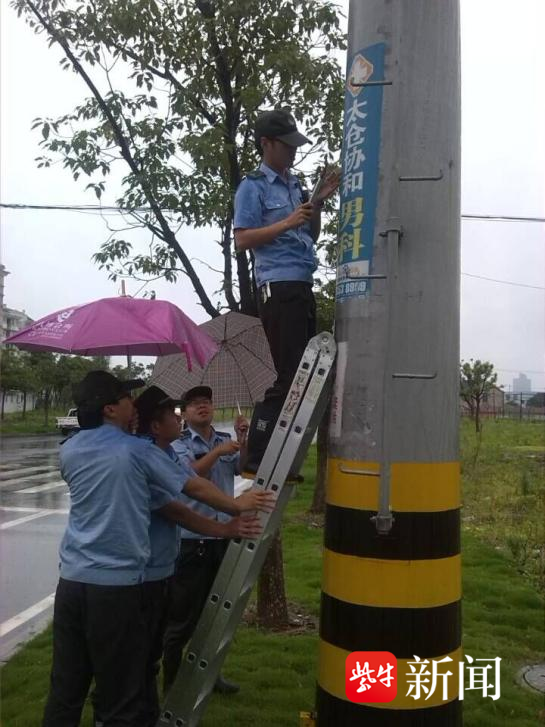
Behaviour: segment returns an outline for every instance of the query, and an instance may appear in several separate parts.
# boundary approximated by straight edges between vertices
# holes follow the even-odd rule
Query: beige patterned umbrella
[[[265,334],[260,319],[234,312],[229,312],[198,326],[219,344],[219,351],[212,357],[204,368],[195,367],[189,372],[186,363],[185,356],[176,354],[158,358],[150,382],[162,388],[170,397],[177,398],[194,386],[207,385],[213,389],[214,405],[219,408],[240,406],[249,407],[261,400],[266,389],[270,387],[276,378],[276,373]]]

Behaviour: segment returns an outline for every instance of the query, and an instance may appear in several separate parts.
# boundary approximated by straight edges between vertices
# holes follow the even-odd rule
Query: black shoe
[[[257,472],[266,449],[283,407],[284,397],[280,397],[259,402],[255,405],[248,433],[247,456],[245,467],[249,472]]]
[[[270,398],[256,404],[250,424],[248,435],[247,455],[243,475],[248,479],[256,479],[252,476],[257,473],[275,427],[283,406],[285,395],[278,398]],[[297,471],[291,470],[286,478],[287,483],[304,483],[304,477]]]
[[[217,679],[214,686],[214,691],[218,693],[227,695],[230,694],[234,694],[240,691],[240,686],[236,684],[225,679],[220,675]]]

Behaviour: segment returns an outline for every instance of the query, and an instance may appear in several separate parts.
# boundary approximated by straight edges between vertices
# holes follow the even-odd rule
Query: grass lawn
[[[543,422],[521,422],[506,420],[490,420],[484,422],[482,436],[477,437],[472,424],[469,420],[464,420],[461,429],[461,453],[464,503],[463,518],[464,529],[490,543],[514,559],[518,572],[527,577],[544,593],[545,587],[545,485],[543,474],[545,470],[545,426]]]
[[[502,657],[501,698],[494,702],[475,692],[465,692],[465,727],[535,727],[539,722],[539,713],[543,708],[543,697],[519,686],[515,679],[521,665],[542,660],[545,646],[543,633],[544,607],[537,586],[539,579],[536,569],[526,567],[505,540],[516,530],[511,521],[515,511],[518,524],[531,529],[528,519],[536,526],[540,513],[528,510],[521,516],[520,498],[535,497],[535,510],[539,511],[539,491],[543,489],[533,468],[534,462],[526,463],[527,448],[539,447],[542,430],[534,424],[508,422],[486,423],[476,464],[473,451],[474,435],[465,421],[462,430],[465,496],[463,545],[464,569],[464,645],[466,653],[476,658]],[[291,634],[266,633],[244,625],[239,629],[225,668],[225,675],[241,684],[241,693],[231,697],[213,696],[202,727],[253,727],[259,717],[271,727],[298,727],[298,712],[313,707],[316,669],[317,635],[313,629]],[[305,515],[311,501],[314,454],[312,450],[306,465],[306,484],[301,486],[289,506],[283,526],[283,537],[288,597],[310,616],[318,616],[321,573],[320,557],[322,536],[320,525]],[[2,669],[2,727],[38,727],[46,693],[51,654],[50,631],[34,639]],[[521,486],[521,474],[516,465],[520,456],[528,467],[528,485]],[[81,726],[92,727],[87,711]],[[489,496],[494,503],[485,505],[480,501]]]
[[[43,409],[37,410],[28,410],[24,419],[21,412],[6,413],[4,419],[0,423],[0,435],[18,435],[52,433],[57,431],[55,424],[56,417],[67,415],[68,408],[50,410],[47,425],[44,421],[44,413]],[[226,422],[231,423],[236,417],[239,411],[235,408],[227,408],[225,409],[217,409],[215,419],[219,422]],[[251,409],[244,407],[241,411],[246,417],[251,418]]]
[[[51,409],[49,413],[47,425],[44,420],[45,417],[43,409],[27,411],[24,420],[21,412],[6,413],[4,419],[0,423],[0,433],[3,435],[19,434],[17,435],[52,433],[57,431],[55,424],[55,418],[59,416],[66,416],[67,408],[61,409]]]

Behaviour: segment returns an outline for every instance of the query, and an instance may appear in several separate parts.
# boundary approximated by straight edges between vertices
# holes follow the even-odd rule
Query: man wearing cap
[[[171,589],[168,619],[164,642],[163,665],[164,689],[168,690],[174,680],[181,661],[183,650],[194,630],[229,543],[225,538],[199,536],[185,528],[181,528],[179,554]],[[244,444],[249,422],[242,416],[238,416],[234,426],[238,441],[232,441],[230,434],[215,430],[212,424],[214,413],[211,387],[198,386],[191,389],[184,395],[182,405],[187,426],[179,439],[173,442],[173,447],[180,460],[201,476],[209,478],[224,494],[232,497],[234,493],[234,476],[240,473],[240,451]],[[225,522],[229,517],[206,505],[192,501],[182,494],[182,501],[201,515]],[[238,687],[219,676],[215,686],[216,691],[231,693],[238,691]]]
[[[222,495],[218,500],[218,489],[189,469],[175,463],[153,443],[129,434],[136,415],[130,392],[144,385],[141,380],[123,381],[104,371],[92,371],[73,389],[81,431],[63,444],[60,454],[61,474],[69,486],[71,503],[67,527],[60,546],[60,577],[56,593],[53,626],[53,660],[49,693],[42,727],[74,727],[79,721],[92,678],[96,683],[96,707],[104,727],[117,727],[141,724],[143,682],[148,650],[146,607],[142,585],[150,555],[149,532],[151,510],[176,521],[189,523],[194,516],[178,501],[180,490],[185,488],[192,495],[234,514],[256,508],[271,509],[255,492],[237,502]]]
[[[261,113],[255,122],[255,144],[263,159],[259,168],[245,177],[236,192],[234,211],[234,233],[237,250],[251,250],[255,260],[255,280],[258,291],[258,309],[269,344],[277,375],[276,383],[265,393],[265,399],[285,398],[308,340],[315,334],[316,308],[312,291],[313,275],[317,267],[314,246],[320,231],[320,212],[325,200],[335,192],[339,183],[339,176],[336,172],[329,175],[322,184],[317,198],[312,203],[308,201],[298,178],[289,171],[294,162],[298,147],[311,142],[297,128],[294,117],[288,111],[277,109]]]
[[[144,577],[144,591],[148,608],[149,638],[149,652],[146,671],[142,727],[154,726],[160,713],[156,681],[163,647],[163,638],[166,622],[169,590],[178,550],[177,524],[152,511],[149,528],[150,554]],[[171,398],[159,387],[151,385],[134,402],[138,415],[138,434],[149,439],[167,454],[183,471],[188,468],[179,459],[171,445],[180,436],[180,425],[174,408],[182,403]],[[260,532],[257,518],[230,518],[226,520],[206,517],[186,507],[189,515],[183,524],[189,531],[210,537],[226,538],[237,537],[256,537]],[[185,502],[189,499],[180,495],[180,500]]]

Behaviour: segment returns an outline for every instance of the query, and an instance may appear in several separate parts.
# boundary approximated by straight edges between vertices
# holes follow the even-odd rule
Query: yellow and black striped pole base
[[[461,610],[460,507],[459,467],[458,462],[393,463],[391,469],[391,505],[395,521],[388,536],[378,535],[372,517],[377,512],[379,478],[341,471],[379,471],[379,463],[331,459],[328,465],[322,597],[320,623],[320,650],[317,701],[317,727],[456,727],[461,724],[461,704],[458,699],[458,664],[461,657]],[[345,658],[353,651],[388,651],[396,656],[398,663],[398,686],[396,699],[388,703],[360,704],[348,701],[345,691]],[[443,699],[443,679],[439,678],[435,692],[428,696],[424,694],[417,700],[409,695],[411,669],[408,664],[415,656],[432,661],[449,656],[453,661],[438,665],[439,674],[449,671],[447,699]]]

